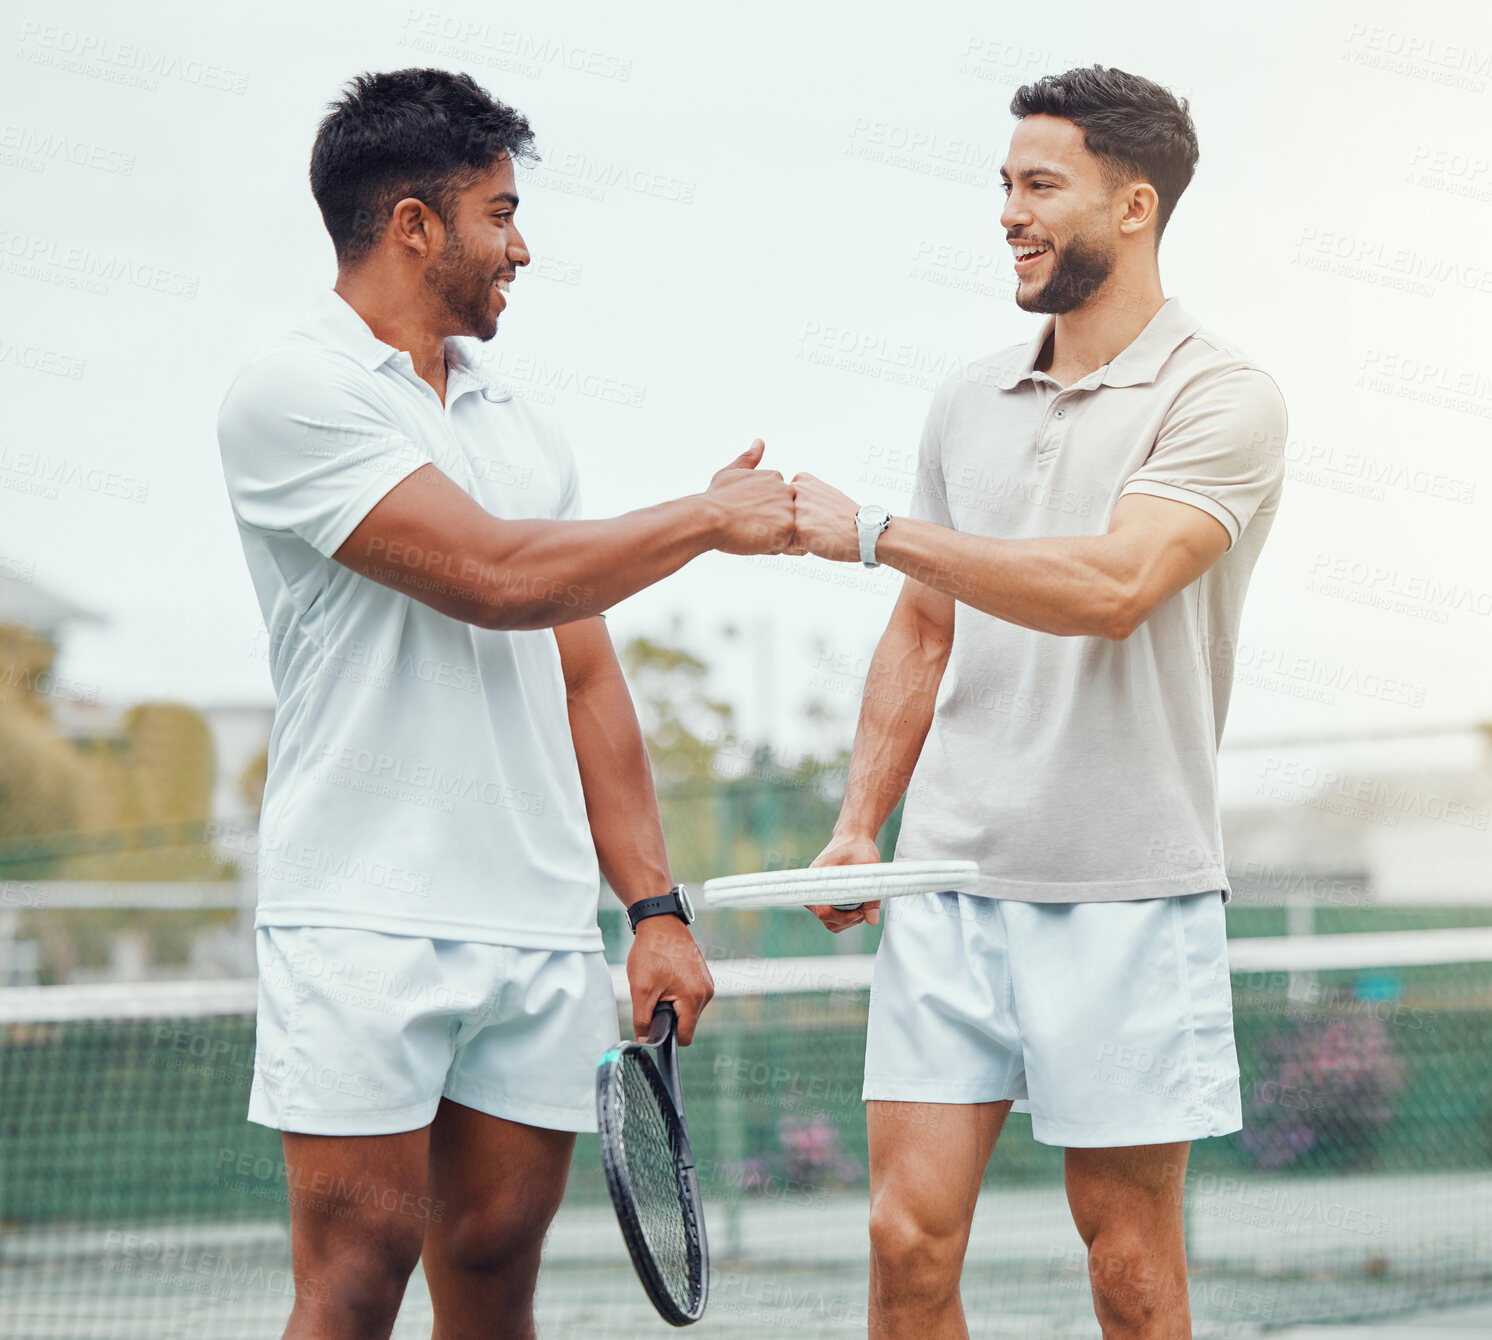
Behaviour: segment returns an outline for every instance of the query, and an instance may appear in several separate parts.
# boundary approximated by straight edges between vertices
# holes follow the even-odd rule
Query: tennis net
[[[1299,1322],[1383,1319],[1492,1296],[1492,931],[1460,930],[1233,941],[1231,959],[1246,1129],[1194,1145],[1186,1179],[1192,1303],[1197,1335],[1245,1335]],[[292,1304],[286,1205],[308,1189],[287,1185],[276,1134],[244,1121],[253,1055],[253,982],[9,989],[0,993],[0,1332],[16,1340],[213,1336],[217,1340],[277,1335]],[[717,962],[717,996],[681,1066],[714,1256],[711,1301],[700,1335],[848,1335],[865,1328],[867,1190],[864,1112],[859,1098],[871,961],[866,955]],[[1002,1335],[1094,1334],[1085,1256],[1065,1203],[1061,1151],[1033,1142],[1027,1117],[1010,1117],[982,1188],[963,1284],[973,1326],[999,1319]],[[555,1335],[658,1335],[661,1326],[632,1276],[606,1194],[594,1137],[581,1137],[565,1203],[549,1236],[539,1298],[540,1325]],[[429,1301],[417,1273],[394,1335],[429,1335]]]

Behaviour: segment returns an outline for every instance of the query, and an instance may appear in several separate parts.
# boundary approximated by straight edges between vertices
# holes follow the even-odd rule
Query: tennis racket
[[[829,904],[841,910],[852,910],[867,902],[933,892],[969,890],[978,884],[978,866],[970,860],[921,860],[788,869],[707,879],[702,892],[706,908],[796,907]]]
[[[707,1301],[709,1264],[703,1212],[677,1071],[676,1013],[670,1001],[658,1002],[645,1040],[624,1042],[604,1054],[598,1064],[596,1095],[602,1163],[621,1231],[641,1283],[660,1315],[673,1326],[685,1326],[701,1319]]]

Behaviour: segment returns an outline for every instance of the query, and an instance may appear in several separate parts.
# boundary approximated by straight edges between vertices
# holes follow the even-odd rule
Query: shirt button
[[[1063,418],[1065,411],[1061,409],[1055,410],[1055,418]]]

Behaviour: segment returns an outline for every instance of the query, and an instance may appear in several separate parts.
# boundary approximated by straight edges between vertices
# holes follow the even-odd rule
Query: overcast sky
[[[1230,738],[1425,727],[1492,719],[1492,471],[1492,25],[1478,4],[1259,3],[1215,13],[1180,4],[667,5],[285,4],[70,4],[5,19],[0,123],[0,403],[0,564],[108,616],[106,626],[72,632],[59,670],[107,702],[172,697],[202,704],[272,701],[259,615],[224,489],[213,423],[232,372],[334,280],[332,253],[305,181],[309,146],[326,104],[354,72],[421,64],[464,70],[531,117],[547,165],[521,175],[521,224],[536,261],[516,286],[492,351],[519,390],[551,399],[577,450],[588,514],[601,517],[698,489],[756,435],[768,441],[767,464],[818,473],[860,500],[906,505],[909,461],[932,388],[951,364],[1029,337],[1042,319],[1019,312],[998,218],[1010,95],[1020,81],[1095,61],[1145,74],[1190,97],[1203,156],[1160,251],[1163,285],[1209,328],[1241,345],[1282,384],[1290,414],[1290,466],[1281,509],[1248,596]],[[742,727],[791,751],[802,703],[816,696],[851,723],[857,686],[900,579],[889,571],[708,556],[612,614],[613,635],[666,632],[671,624],[717,667],[716,689],[739,704]]]

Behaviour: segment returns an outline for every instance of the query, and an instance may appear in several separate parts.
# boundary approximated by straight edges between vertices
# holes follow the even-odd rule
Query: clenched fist
[[[746,555],[789,553],[795,524],[794,487],[784,482],[780,471],[757,469],[764,452],[764,442],[757,438],[746,451],[714,475],[704,497],[717,505],[715,548],[726,553]]]
[[[846,562],[859,560],[859,544],[855,516],[860,507],[846,495],[810,474],[800,472],[791,482],[795,497],[795,530],[789,552],[808,553],[834,561]]]

